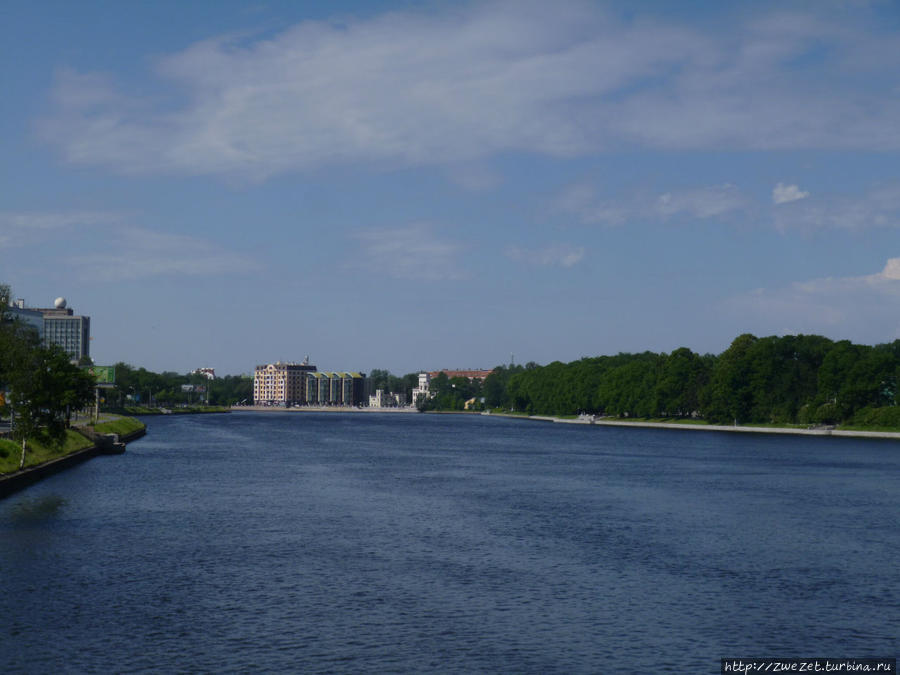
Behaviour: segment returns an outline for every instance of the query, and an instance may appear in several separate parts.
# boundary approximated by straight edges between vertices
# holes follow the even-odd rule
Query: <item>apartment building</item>
[[[287,407],[308,405],[321,406],[358,406],[366,403],[366,376],[361,373],[333,372],[319,372],[315,366],[308,363],[308,359],[301,363],[283,363],[279,362],[260,365],[255,367],[253,396],[255,404]]]

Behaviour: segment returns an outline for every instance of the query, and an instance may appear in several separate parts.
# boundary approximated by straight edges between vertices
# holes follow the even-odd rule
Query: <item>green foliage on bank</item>
[[[564,416],[582,413],[617,417],[621,419],[780,426],[841,425],[845,428],[900,430],[900,341],[870,347],[813,335],[798,335],[759,337],[746,333],[736,338],[721,355],[697,354],[684,347],[668,353],[643,352],[584,358],[568,363],[499,367],[481,384],[438,382],[437,394],[426,406],[435,409],[459,409],[464,398],[483,397],[487,408],[536,415]]]
[[[133,416],[138,415],[190,414],[220,413],[230,412],[230,407],[220,406],[189,406],[184,405],[173,408],[137,406],[111,407],[104,408],[104,411],[109,413]]]
[[[106,393],[103,410],[126,410],[130,414],[152,414],[155,409],[160,407],[174,410],[183,406],[192,406],[196,410],[207,403],[227,409],[230,405],[252,402],[253,378],[246,375],[218,377],[212,381],[200,374],[181,374],[168,371],[157,373],[121,362],[115,364],[116,374],[116,385],[114,389]],[[182,390],[184,385],[204,388],[203,392]]]
[[[71,414],[82,408],[94,398],[95,378],[70,361],[69,355],[57,345],[43,345],[37,331],[31,326],[16,320],[7,309],[11,292],[8,285],[0,283],[0,393],[0,416],[14,421],[12,428],[13,439],[20,444],[19,461],[22,466],[30,463],[27,450],[29,446],[63,448],[72,441],[66,436]]]
[[[145,424],[139,420],[129,417],[121,417],[113,420],[94,425],[93,428],[95,432],[105,434],[118,434],[122,436],[142,430],[146,428]]]
[[[25,464],[25,468],[38,465],[51,460],[60,458],[77,451],[90,447],[93,443],[84,436],[76,431],[69,429],[64,432],[63,437],[60,443],[42,441],[34,439],[26,440],[27,450]],[[0,438],[0,474],[10,473],[19,470],[21,447],[19,443]]]

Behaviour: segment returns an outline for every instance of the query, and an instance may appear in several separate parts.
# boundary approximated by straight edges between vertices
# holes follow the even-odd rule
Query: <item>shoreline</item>
[[[503,413],[489,413],[473,411],[436,411],[426,411],[421,414],[464,415],[480,415],[488,417],[499,417],[529,421],[598,426],[648,428],[694,431],[789,435],[806,436],[900,440],[900,432],[852,430],[847,430],[820,428],[806,429],[783,427],[767,427],[723,425],[688,424],[659,422],[629,421],[612,418],[576,418],[572,419],[541,415],[522,415]],[[352,413],[419,413],[416,408],[381,408],[329,406],[306,406],[298,408],[286,408],[274,406],[236,406],[231,408],[231,412],[301,413],[305,412]]]
[[[613,418],[594,418],[566,419],[550,416],[531,415],[527,416],[498,413],[491,413],[485,416],[498,416],[508,418],[557,423],[599,426],[651,428],[716,432],[769,434],[811,436],[832,436],[837,437],[900,440],[900,432],[846,430],[832,429],[803,429],[783,427],[763,427],[747,426],[688,424],[618,420]]]
[[[95,440],[93,445],[21,470],[0,475],[0,499],[7,497],[50,476],[95,457],[102,455],[120,454],[125,451],[114,448],[112,442],[99,442]],[[124,435],[113,434],[109,436],[117,436],[119,441],[123,446],[146,435],[148,429],[145,427]]]
[[[239,412],[243,411],[254,412],[288,413],[321,412],[339,413],[343,412],[360,413],[402,413],[406,414],[419,412],[414,408],[377,408],[345,406],[305,406],[301,407],[257,406],[253,406],[232,406],[229,412]]]

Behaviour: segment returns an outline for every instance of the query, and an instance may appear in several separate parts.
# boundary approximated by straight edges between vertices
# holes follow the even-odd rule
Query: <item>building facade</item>
[[[278,362],[255,366],[253,396],[256,405],[294,405],[306,403],[306,381],[307,375],[316,371],[316,367],[305,362],[300,364],[291,362],[287,363]]]
[[[40,333],[43,344],[48,345],[58,345],[67,353],[72,361],[78,361],[85,357],[90,358],[90,317],[86,316],[76,315],[72,309],[67,307],[67,301],[61,297],[55,301],[53,308],[26,308],[24,300],[18,299],[10,309],[10,313],[37,327],[38,320],[35,316],[40,315]]]
[[[43,314],[39,310],[25,308],[23,300],[18,300],[7,309],[7,316],[13,320],[25,325],[33,329],[40,339],[43,340],[44,324]]]
[[[308,359],[301,363],[277,363],[259,365],[255,369],[253,395],[255,405],[279,406],[284,407],[311,405],[316,406],[354,406],[365,405],[366,377],[361,373],[331,372],[319,372],[314,365],[309,364]]]

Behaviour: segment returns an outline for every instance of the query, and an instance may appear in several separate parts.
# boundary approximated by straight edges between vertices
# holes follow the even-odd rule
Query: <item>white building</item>
[[[415,406],[422,400],[428,399],[430,395],[429,386],[431,377],[429,373],[424,372],[418,374],[418,386],[412,390],[412,395],[411,405]]]
[[[384,408],[392,408],[404,406],[406,404],[405,393],[391,393],[381,389],[377,389],[374,395],[369,395],[369,407]]]

